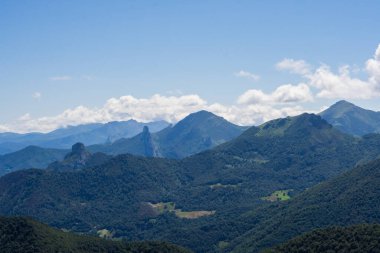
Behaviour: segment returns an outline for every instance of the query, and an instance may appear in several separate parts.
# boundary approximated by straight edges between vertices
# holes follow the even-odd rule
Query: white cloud
[[[280,118],[288,116],[293,116],[298,115],[306,111],[305,109],[298,105],[289,106],[281,107],[277,107],[273,105],[258,104],[252,105],[240,105],[226,106],[219,104],[213,104],[208,107],[208,110],[218,115],[219,115],[232,122],[239,125],[258,125],[265,122],[273,119]]]
[[[234,73],[236,77],[241,77],[249,79],[253,81],[258,81],[260,78],[260,76],[249,72],[247,71],[241,70],[238,72]]]
[[[99,122],[120,121],[134,119],[143,122],[159,120],[165,120],[172,123],[177,122],[191,113],[201,110],[207,110],[224,117],[228,120],[241,125],[248,125],[259,124],[271,119],[298,114],[304,111],[300,106],[295,105],[278,108],[272,104],[246,104],[224,105],[217,103],[211,104],[197,95],[164,96],[157,94],[149,98],[137,98],[129,95],[118,98],[111,98],[100,108],[90,108],[83,106],[79,106],[75,108],[66,110],[59,115],[48,117],[33,118],[29,113],[22,116],[12,124],[4,125],[0,128],[0,131],[29,132],[33,131],[46,132],[65,126]],[[281,92],[277,91],[277,96],[281,97]]]
[[[287,70],[291,72],[292,73],[304,75],[306,75],[310,73],[310,65],[303,60],[285,59],[276,64],[276,68],[280,70]]]
[[[297,103],[311,101],[314,99],[309,88],[306,84],[300,83],[302,84],[296,85],[286,84],[278,87],[272,93],[268,94],[260,90],[251,89],[242,94],[238,99],[238,104],[270,104],[293,103]]]
[[[26,121],[31,120],[31,115],[28,113],[25,114],[18,118],[20,119],[17,120],[22,121]]]
[[[65,111],[55,116],[34,118],[29,114],[25,114],[13,123],[0,125],[0,131],[28,132],[33,131],[47,132],[63,126],[99,122],[119,121],[133,119],[144,122],[164,119],[174,124],[189,114],[201,110],[207,110],[224,117],[228,120],[241,125],[256,125],[275,118],[297,115],[306,111],[299,103],[313,101],[313,97],[311,89],[315,90],[318,98],[350,99],[357,98],[364,99],[380,97],[380,44],[373,57],[366,61],[365,68],[368,78],[364,80],[352,76],[351,66],[343,66],[335,73],[327,64],[313,69],[305,61],[299,60],[286,59],[277,65],[278,69],[288,70],[299,75],[304,78],[305,82],[296,85],[292,84],[281,85],[269,93],[256,89],[248,90],[238,97],[237,102],[231,105],[225,105],[217,103],[211,104],[196,94],[186,95],[179,94],[165,96],[157,94],[149,98],[137,98],[130,95],[109,99],[101,108],[89,108],[85,106],[79,106]],[[241,71],[235,75],[251,78],[249,72]]]
[[[366,62],[366,71],[368,72],[369,76],[369,82],[374,85],[377,87],[375,88],[379,88],[380,84],[380,44],[379,44],[376,50],[374,57]]]
[[[0,132],[9,132],[10,130],[7,126],[1,125],[0,126]]]
[[[376,50],[374,57],[366,61],[365,69],[368,75],[368,79],[361,79],[357,77],[353,77],[351,73],[357,73],[357,66],[354,66],[352,71],[350,66],[346,65],[340,67],[337,72],[333,72],[328,65],[322,65],[314,70],[311,69],[309,64],[302,60],[285,59],[276,65],[278,69],[287,70],[300,75],[308,81],[304,82],[310,87],[314,87],[317,91],[316,97],[332,99],[368,99],[380,97],[380,44]]]
[[[34,92],[32,95],[33,98],[36,99],[40,99],[42,96],[43,95],[39,92]]]
[[[72,79],[72,77],[67,75],[63,75],[65,76],[58,76],[50,77],[50,80],[53,81],[67,81]]]
[[[338,73],[333,73],[328,66],[321,66],[312,74],[307,76],[310,85],[318,89],[317,97],[335,99],[335,98],[352,99],[369,99],[375,96],[379,96],[374,90],[374,86],[367,81],[356,78],[351,77],[350,72],[349,66],[344,66],[340,67]]]

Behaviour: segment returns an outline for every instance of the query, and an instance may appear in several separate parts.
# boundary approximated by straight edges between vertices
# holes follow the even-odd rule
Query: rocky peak
[[[86,151],[85,145],[82,143],[77,143],[73,145],[72,148],[72,153],[75,154],[81,154]]]
[[[80,161],[84,161],[85,160],[91,155],[86,149],[84,144],[82,143],[77,143],[72,146],[72,151],[68,154],[66,155],[65,160],[68,159],[72,159]]]

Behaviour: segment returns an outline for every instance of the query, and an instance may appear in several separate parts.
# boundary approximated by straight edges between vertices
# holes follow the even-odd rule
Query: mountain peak
[[[66,155],[64,159],[67,160],[78,160],[82,161],[87,160],[90,155],[91,155],[87,150],[84,144],[79,142],[72,146],[72,151]]]
[[[346,110],[354,108],[359,108],[359,107],[345,100],[341,100],[332,105],[329,109],[331,108],[333,109],[337,109],[337,108],[341,109]]]
[[[178,122],[177,123],[174,127],[175,128],[183,128],[181,127],[189,128],[193,127],[200,128],[207,127],[218,126],[222,124],[236,127],[240,127],[215,114],[211,112],[204,110],[200,110],[202,111],[195,112],[190,114]]]
[[[281,136],[285,134],[285,132],[304,131],[310,131],[313,129],[318,129],[331,128],[331,125],[330,125],[318,115],[306,113],[296,116],[277,119],[265,123],[259,127],[260,129],[257,134],[260,136]]]
[[[86,150],[85,145],[83,143],[79,143],[79,142],[75,144],[72,147],[72,153],[75,154],[79,154],[79,155],[85,152]]]
[[[149,127],[148,126],[144,126],[143,129],[142,133],[145,134],[151,133],[149,131]]]
[[[359,136],[364,135],[370,133],[375,133],[380,132],[380,112],[371,111],[371,110],[364,109],[349,102],[342,100],[334,104],[330,107],[319,114],[323,118],[335,127],[342,131],[350,134]]]
[[[195,120],[193,119],[204,120],[210,118],[222,118],[210,112],[205,110],[200,110],[202,111],[195,112],[190,114],[181,121],[190,120]]]
[[[354,105],[354,104],[345,100],[341,100],[339,101],[338,101],[334,104],[337,105]]]
[[[49,169],[62,170],[60,171],[67,170],[71,170],[83,168],[86,164],[88,160],[92,157],[92,153],[88,152],[84,144],[78,142],[72,146],[72,151],[66,155],[62,161],[58,161],[51,163],[48,167]]]

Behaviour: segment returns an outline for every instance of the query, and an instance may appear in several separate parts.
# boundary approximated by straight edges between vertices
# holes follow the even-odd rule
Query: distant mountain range
[[[172,127],[168,127],[156,133],[150,133],[148,126],[144,128],[144,131],[136,136],[129,139],[121,139],[111,144],[101,145],[95,145],[88,148],[93,152],[101,152],[114,155],[127,153],[151,157],[181,158],[189,156],[214,147],[218,145],[233,139],[249,127],[238,126],[229,122],[223,118],[206,111],[200,111],[191,114],[180,121]]]
[[[105,124],[91,124],[65,128],[46,134],[33,133],[21,135],[12,133],[0,133],[0,150],[13,150],[31,143],[40,143],[43,147],[50,146],[54,148],[44,148],[34,146],[25,148],[16,152],[0,156],[0,176],[19,169],[32,168],[46,168],[52,161],[61,161],[68,152],[68,150],[74,143],[81,142],[88,145],[87,150],[92,153],[101,152],[110,155],[115,155],[127,153],[149,157],[183,158],[212,148],[227,141],[234,139],[248,128],[235,125],[207,111],[202,111],[191,114],[173,126],[163,121],[144,124],[132,120],[125,122],[112,122]],[[345,101],[340,101],[324,111],[319,115],[336,128],[343,132],[357,136],[373,133],[380,132],[380,112],[366,110]],[[59,150],[62,146],[66,150]]]
[[[120,126],[120,131],[130,129],[128,133],[136,133],[140,128],[142,132],[133,137],[128,139],[122,138],[112,143],[93,145],[86,148],[86,152],[93,154],[101,152],[110,155],[115,155],[127,153],[149,157],[158,157],[181,158],[209,149],[234,138],[248,128],[235,125],[218,116],[206,111],[201,111],[196,113],[191,114],[173,126],[168,126],[162,130],[156,133],[151,133],[149,127],[153,127],[154,131],[159,129],[166,124],[163,122],[155,122],[144,125],[135,121],[109,123],[93,129],[93,125],[73,127],[73,131],[79,132],[91,128],[91,132],[85,132],[78,135],[72,135],[68,138],[73,141],[81,140],[83,136],[90,138],[90,136],[99,134],[98,138],[91,139],[90,143],[96,141],[105,140],[110,132],[116,132],[116,126]],[[58,161],[50,167],[52,168],[59,164],[62,170],[62,161],[69,152],[68,149],[63,150],[30,146],[19,151],[0,156],[0,176],[13,171],[30,168],[45,168],[54,161]],[[61,136],[68,133],[64,128],[47,135]],[[98,153],[94,159],[102,160],[101,155]],[[64,163],[68,164],[73,163],[65,159]],[[133,132],[130,127],[125,126],[135,126]],[[94,165],[93,160],[88,163]],[[77,168],[78,167],[69,165],[69,167]]]
[[[58,149],[68,149],[74,144],[80,142],[90,147],[90,151],[97,151],[112,154],[128,153],[146,156],[153,156],[175,158],[182,158],[210,148],[235,138],[248,128],[235,125],[207,111],[202,111],[191,114],[173,126],[164,121],[144,123],[133,120],[118,122],[110,122],[105,124],[97,123],[74,126],[58,129],[49,133],[29,133],[25,134],[7,133],[0,133],[0,155],[17,151],[29,146],[35,146]],[[321,113],[320,116],[336,128],[346,133],[358,136],[380,132],[380,113],[364,109],[346,101],[339,101]]]
[[[83,253],[131,253],[135,252],[144,253],[190,253],[190,251],[178,246],[163,242],[129,242],[115,241],[97,238],[93,236],[82,236],[52,228],[46,225],[28,218],[18,217],[0,217],[0,251],[3,253],[27,253],[31,252],[40,253],[54,253],[58,252]]]
[[[152,132],[157,132],[171,125],[165,121],[161,121],[145,123],[138,122],[134,120],[128,120],[130,121],[112,122],[104,124],[98,123],[75,126],[71,126],[64,128],[58,129],[49,133],[30,133],[26,134],[6,133],[0,133],[0,154],[10,153],[24,148],[31,145],[47,148],[64,149],[69,149],[74,144],[78,142],[84,143],[86,145],[100,144],[114,141],[121,138],[130,138],[142,132],[144,126],[148,126]]]
[[[374,134],[358,138],[338,131],[319,116],[311,114],[303,114],[298,116],[274,120],[257,127],[252,127],[236,138],[214,148],[186,158],[177,160],[126,155],[121,155],[111,158],[100,165],[85,167],[78,170],[23,170],[0,177],[0,215],[29,215],[54,226],[82,232],[90,232],[104,227],[115,232],[116,237],[126,236],[132,239],[155,239],[169,241],[192,249],[197,252],[212,252],[216,249],[231,249],[242,252],[247,248],[253,251],[281,243],[300,233],[315,228],[315,224],[330,225],[334,220],[339,224],[352,224],[356,222],[377,221],[374,211],[378,206],[378,161],[361,167],[331,181],[317,185],[327,179],[333,178],[355,166],[376,158],[380,153],[380,135]],[[291,197],[299,195],[285,204],[270,204],[269,197],[282,190]],[[354,220],[349,217],[352,210],[358,214]],[[334,210],[334,216],[325,210]]]
[[[339,101],[324,111],[320,113],[321,117],[338,129],[342,131],[353,135],[360,136],[371,133],[380,133],[380,112],[373,111],[364,109],[346,101]]]
[[[0,176],[20,169],[37,168],[43,169],[47,167],[51,163],[62,160],[69,150],[54,149],[37,147],[38,146],[29,146],[21,150],[0,156]]]

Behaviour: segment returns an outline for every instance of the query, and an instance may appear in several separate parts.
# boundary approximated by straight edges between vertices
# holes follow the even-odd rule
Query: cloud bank
[[[230,121],[240,125],[256,125],[275,118],[297,115],[306,111],[313,112],[304,108],[302,103],[309,103],[321,98],[328,99],[371,99],[380,97],[380,43],[373,56],[364,63],[363,71],[367,78],[355,77],[356,71],[352,71],[352,67],[347,65],[341,66],[335,73],[329,65],[324,65],[314,68],[304,60],[285,59],[274,65],[278,70],[285,71],[298,75],[305,80],[297,84],[282,84],[269,93],[259,89],[250,89],[241,94],[233,105],[225,105],[218,103],[210,103],[196,94],[182,95],[183,94],[167,95],[156,94],[148,98],[139,98],[129,95],[107,100],[101,108],[90,108],[82,105],[74,108],[68,109],[55,116],[34,118],[28,113],[20,117],[15,121],[8,124],[0,124],[0,132],[10,131],[17,132],[30,132],[34,131],[45,132],[70,125],[75,125],[98,122],[121,121],[133,119],[143,122],[163,120],[173,123],[177,122],[191,113],[201,110],[207,110],[223,117]],[[234,74],[238,77],[243,77],[258,81],[259,76],[242,70]],[[68,76],[52,78],[57,81],[70,80]],[[33,95],[37,99],[41,97],[41,93],[37,92]]]
[[[29,113],[22,116],[16,121],[7,125],[0,125],[0,131],[30,132],[34,131],[43,132],[51,131],[60,127],[98,122],[123,121],[133,119],[143,122],[159,120],[165,120],[172,123],[176,123],[191,113],[201,110],[208,110],[233,122],[240,125],[250,125],[259,124],[270,119],[292,115],[296,115],[304,111],[301,107],[292,103],[287,106],[282,106],[278,109],[275,105],[264,102],[260,104],[252,104],[247,101],[243,104],[227,105],[216,103],[211,104],[197,95],[164,96],[157,94],[147,98],[137,98],[129,95],[110,99],[100,108],[89,108],[85,106],[79,106],[75,108],[66,110],[58,115],[50,117],[33,118]],[[276,99],[282,100],[286,102],[287,98],[281,98],[281,92],[275,91]]]
[[[297,74],[304,78],[306,85],[315,90],[317,98],[338,99],[370,99],[380,97],[380,43],[375,52],[374,56],[366,61],[363,74],[367,74],[367,79],[361,79],[358,77],[353,77],[352,67],[348,65],[340,66],[337,72],[332,71],[331,67],[327,65],[322,65],[314,69],[312,69],[310,65],[303,60],[285,59],[277,64],[276,67],[281,70],[286,70],[292,73]]]

